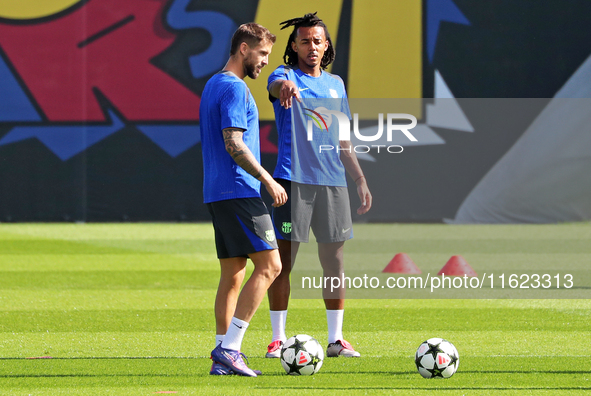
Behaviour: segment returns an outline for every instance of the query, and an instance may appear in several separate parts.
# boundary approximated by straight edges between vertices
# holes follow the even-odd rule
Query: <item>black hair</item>
[[[326,26],[320,18],[316,16],[317,12],[313,13],[315,14],[309,13],[304,15],[303,17],[291,19],[280,23],[282,30],[294,25],[294,28],[289,38],[283,58],[285,64],[292,66],[298,65],[298,55],[292,48],[291,42],[295,42],[298,28],[303,27],[309,27],[318,26],[323,27],[325,35],[329,45],[324,54],[320,65],[323,70],[334,61],[336,53],[330,35]]]

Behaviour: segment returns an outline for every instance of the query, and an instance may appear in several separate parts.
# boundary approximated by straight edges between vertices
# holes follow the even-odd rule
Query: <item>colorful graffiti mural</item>
[[[11,131],[0,138],[0,145],[12,144],[26,139],[37,138],[62,160],[66,160],[130,124],[146,135],[169,154],[175,156],[199,142],[198,123],[199,79],[206,79],[223,67],[228,55],[230,38],[239,23],[221,10],[194,8],[203,2],[187,0],[129,0],[124,2],[113,0],[28,0],[0,4],[0,124]],[[346,2],[342,0],[289,2],[278,8],[276,2],[261,0],[254,4],[255,20],[272,28],[282,20],[309,9],[318,10],[332,30],[335,44],[339,39],[339,32],[343,31],[345,69],[350,83],[350,95],[354,97],[422,97],[422,1],[407,2]],[[439,0],[428,5],[433,11],[429,18],[429,53],[431,58],[436,41],[437,28],[442,20],[466,22],[451,0]],[[184,57],[167,63],[166,56],[179,46],[191,47],[178,39],[184,32],[206,31],[209,36],[194,54],[189,47],[180,51]],[[401,79],[385,79],[377,73],[366,73],[361,54],[367,52],[377,54],[375,61],[390,64],[388,73],[403,75]],[[260,107],[262,121],[273,121],[272,109],[266,100],[264,84],[251,84]],[[375,7],[384,8],[382,30],[363,28],[374,15]],[[281,63],[282,47],[277,44],[270,67]],[[264,135],[263,152],[274,153],[277,149]],[[399,62],[389,46],[406,53],[404,62]],[[340,25],[341,13],[353,28],[342,29]],[[188,67],[190,75],[179,79],[179,69]],[[278,31],[279,44],[286,40],[288,32]],[[348,3],[349,11],[343,13],[344,3]],[[402,89],[399,80],[408,84]]]
[[[591,41],[591,3],[586,0],[570,0],[568,8],[558,0],[540,0],[535,8],[529,0],[500,0],[496,2],[476,2],[469,0],[293,0],[24,0],[0,2],[0,221],[77,219],[87,221],[134,219],[151,220],[204,219],[208,216],[201,204],[201,161],[198,111],[201,93],[208,78],[226,64],[231,36],[237,25],[255,20],[279,36],[267,66],[257,81],[246,80],[259,106],[262,162],[272,170],[277,152],[275,123],[264,80],[281,61],[289,31],[278,29],[281,21],[316,10],[329,27],[338,56],[329,69],[343,78],[351,98],[552,98],[590,54],[585,44]],[[464,197],[525,130],[493,126],[502,116],[479,123],[480,112],[453,101],[454,122],[431,116],[443,113],[434,99],[413,110],[426,136],[409,154],[385,160],[368,154],[364,168],[369,177],[389,169],[406,168],[406,172],[387,174],[404,194],[397,198],[396,209],[377,201],[371,215],[378,219],[439,219],[453,217]],[[444,189],[446,195],[433,207],[432,196],[441,196]]]

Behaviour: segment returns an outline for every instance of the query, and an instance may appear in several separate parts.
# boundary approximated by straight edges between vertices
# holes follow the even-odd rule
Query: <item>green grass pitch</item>
[[[347,300],[344,335],[363,355],[358,359],[326,359],[320,373],[310,377],[287,377],[277,360],[263,358],[271,333],[266,300],[251,322],[242,349],[250,358],[250,366],[265,372],[258,378],[209,376],[209,354],[214,342],[213,302],[219,277],[210,224],[1,224],[0,229],[0,395],[148,395],[171,391],[181,395],[334,395],[390,394],[409,395],[561,395],[588,394],[591,390],[591,300],[446,300]],[[372,255],[366,257],[383,267],[396,252],[407,252],[419,266],[440,268],[451,255],[461,254],[476,268],[480,262],[528,263],[537,262],[547,265],[569,261],[591,263],[591,224],[566,224],[562,225],[518,226],[383,225],[355,225],[356,235],[373,235]],[[448,380],[425,380],[417,373],[413,359],[416,348],[425,339],[438,336],[448,339],[460,350],[460,371]],[[299,333],[311,334],[325,344],[327,335],[322,301],[296,299],[291,302],[287,326],[288,335]],[[346,254],[356,261],[363,248],[363,240],[348,242]],[[302,266],[314,260],[314,245],[300,255]]]

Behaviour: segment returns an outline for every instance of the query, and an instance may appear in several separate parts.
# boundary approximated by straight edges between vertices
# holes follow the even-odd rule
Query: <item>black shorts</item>
[[[286,204],[277,208],[273,208],[272,216],[277,238],[297,242],[308,242],[310,227],[313,231],[318,243],[326,243],[343,242],[353,237],[351,212],[348,191],[346,187],[325,186],[302,184],[282,179],[277,179],[278,183],[283,186],[289,196]]]
[[[215,236],[217,255],[220,259],[236,257],[248,257],[250,254],[265,250],[277,249],[277,244],[270,215],[266,206],[261,198],[239,198],[208,203],[207,207],[212,217]]]

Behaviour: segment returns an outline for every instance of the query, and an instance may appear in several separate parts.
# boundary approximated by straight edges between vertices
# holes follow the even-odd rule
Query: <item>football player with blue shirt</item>
[[[200,106],[200,123],[204,176],[203,195],[213,221],[217,254],[220,261],[221,275],[215,302],[216,330],[216,347],[211,354],[213,362],[210,375],[229,375],[234,374],[256,377],[258,373],[246,366],[240,350],[245,331],[269,287],[281,270],[281,263],[270,215],[260,196],[261,181],[270,194],[275,207],[283,205],[287,199],[287,193],[260,164],[259,122],[256,104],[244,80],[246,76],[256,79],[266,64],[276,37],[262,26],[254,23],[240,25],[232,38],[230,57],[224,69],[209,80],[203,90]],[[244,278],[247,258],[251,258],[255,269],[241,291],[240,287]]]
[[[352,224],[346,178],[346,172],[355,181],[361,204],[356,213],[364,214],[371,208],[372,197],[350,141],[339,141],[338,135],[328,127],[321,134],[314,134],[312,141],[301,135],[305,128],[300,128],[300,136],[296,124],[305,119],[304,112],[308,103],[332,102],[332,109],[342,113],[350,119],[345,87],[341,78],[323,70],[334,60],[335,51],[326,26],[315,14],[307,14],[303,17],[283,22],[283,28],[294,26],[284,56],[285,66],[279,66],[270,76],[268,82],[269,97],[274,107],[279,139],[279,152],[274,177],[285,188],[289,196],[287,204],[273,210],[273,219],[283,266],[282,271],[268,291],[273,331],[272,341],[268,348],[267,357],[279,357],[282,345],[286,341],[285,327],[290,290],[289,277],[300,243],[308,243],[309,228],[313,229],[318,245],[318,253],[325,277],[340,276],[344,273],[343,254],[344,242],[352,237]],[[328,340],[327,357],[357,357],[361,355],[343,338],[342,330],[344,311],[344,287],[333,293],[323,292],[327,316]],[[336,149],[319,152],[319,138],[328,146]]]

